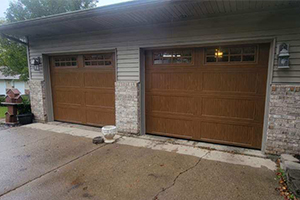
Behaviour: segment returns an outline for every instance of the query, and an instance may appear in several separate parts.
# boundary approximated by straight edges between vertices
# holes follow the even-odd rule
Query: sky
[[[0,18],[4,18],[5,16],[6,9],[8,8],[9,4],[10,1],[13,1],[11,0],[0,0]],[[129,1],[131,0],[99,0],[98,6],[102,6],[114,4],[124,2]]]

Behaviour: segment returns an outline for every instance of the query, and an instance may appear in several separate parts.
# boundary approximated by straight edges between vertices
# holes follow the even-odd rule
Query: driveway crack
[[[169,186],[165,188],[163,188],[157,193],[153,199],[154,200],[158,200],[158,196],[164,192],[175,186],[176,182],[180,176],[195,168],[202,160],[209,152],[210,154],[210,152],[209,150],[206,154],[199,158],[199,160],[192,166],[182,171],[174,178],[173,183]]]

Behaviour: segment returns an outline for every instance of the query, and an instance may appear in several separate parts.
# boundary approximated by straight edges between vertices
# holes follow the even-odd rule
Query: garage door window
[[[54,59],[54,63],[55,67],[77,67],[77,57],[55,57]]]
[[[164,65],[183,64],[192,64],[192,50],[175,50],[173,51],[158,51],[153,53],[153,64],[156,65]]]
[[[222,47],[206,48],[205,51],[206,63],[225,63],[246,62],[252,63],[256,62],[257,52],[257,47],[255,46],[247,46],[243,47]]]
[[[85,66],[92,67],[110,66],[112,66],[113,58],[112,54],[111,53],[108,53],[104,54],[98,54],[88,55],[84,55],[84,62]]]

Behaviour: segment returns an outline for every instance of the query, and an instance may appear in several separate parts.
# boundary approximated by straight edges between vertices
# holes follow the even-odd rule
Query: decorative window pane
[[[163,59],[163,64],[170,64],[171,62],[171,58],[167,58],[169,57]]]
[[[246,46],[244,47],[229,47],[231,48],[225,47],[214,47],[205,49],[206,62],[208,63],[221,62],[219,63],[234,62],[255,62],[257,54],[256,53],[256,46]]]
[[[63,56],[65,57],[55,57],[54,60],[54,66],[57,67],[76,67],[77,65],[77,57],[75,56],[71,56],[73,57],[67,56],[69,57]]]
[[[243,53],[246,54],[254,54],[255,52],[255,47],[251,46],[253,47],[249,46],[251,47],[247,47],[243,48]]]
[[[244,55],[243,57],[243,61],[255,61],[255,56],[253,55]]]
[[[205,61],[210,62],[216,62],[217,61],[216,57],[207,57],[207,60]]]
[[[217,61],[222,62],[228,62],[229,57],[228,56],[224,56],[217,59],[219,60]]]
[[[162,64],[162,60],[154,60],[154,64]]]
[[[173,59],[173,63],[182,63],[182,58],[181,57],[177,57]]]
[[[182,63],[192,63],[192,57],[187,57],[182,59]]]
[[[84,62],[85,66],[93,67],[106,66],[110,66],[112,65],[113,55],[112,53],[104,53],[102,54],[86,55],[84,55]]]
[[[177,50],[175,51],[168,51],[154,52],[153,55],[153,63],[154,65],[165,64],[183,64],[181,63],[190,64],[192,63],[192,51],[190,50]]]
[[[230,56],[230,61],[241,61],[241,56]]]
[[[230,52],[231,56],[233,54],[241,54],[242,50],[242,48],[230,48]]]
[[[210,48],[206,50],[206,55],[215,55],[215,51],[219,50],[218,49]]]

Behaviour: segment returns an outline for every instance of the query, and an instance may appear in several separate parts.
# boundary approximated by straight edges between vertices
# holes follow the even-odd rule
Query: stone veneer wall
[[[269,154],[280,154],[285,153],[296,154],[300,154],[300,86],[286,85],[273,85],[271,91],[269,107],[269,116],[267,136],[266,147],[265,152]]]
[[[30,92],[31,108],[35,118],[35,121],[40,122],[46,122],[47,120],[46,108],[45,95],[45,81],[37,80],[30,80],[29,83]]]
[[[115,93],[116,103],[115,101],[116,109],[116,125],[118,129],[119,132],[138,134],[140,134],[140,130],[141,126],[140,121],[140,91],[139,82],[131,81],[118,81],[115,85]]]

